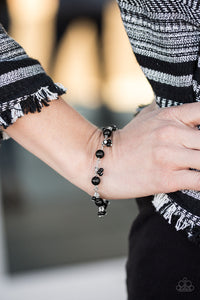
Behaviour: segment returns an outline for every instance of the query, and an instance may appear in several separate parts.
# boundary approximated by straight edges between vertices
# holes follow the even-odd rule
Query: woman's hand
[[[182,189],[189,189],[200,190],[200,172],[190,170],[189,168],[200,169],[200,132],[196,127],[200,122],[200,103],[193,103],[180,106],[161,109],[157,108],[155,104],[143,109],[141,113],[122,129],[113,133],[113,147],[105,149],[105,157],[101,160],[101,165],[105,170],[99,187],[100,195],[108,199],[114,199],[138,197],[145,196],[162,192],[173,192]]]

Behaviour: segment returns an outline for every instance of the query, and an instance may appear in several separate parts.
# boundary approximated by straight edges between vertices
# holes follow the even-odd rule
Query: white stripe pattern
[[[141,67],[144,73],[149,79],[162,83],[170,85],[177,87],[187,87],[192,85],[192,81],[193,77],[191,73],[191,75],[183,76],[174,76],[167,73],[165,73],[150,69]]]
[[[36,64],[32,66],[22,67],[20,68],[9,72],[1,75],[0,78],[0,87],[2,87],[26,78],[37,75],[43,73],[45,73],[44,69],[42,68],[40,64]]]

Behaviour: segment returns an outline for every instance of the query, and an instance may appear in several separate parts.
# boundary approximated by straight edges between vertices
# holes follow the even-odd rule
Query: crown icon
[[[195,288],[191,281],[189,280],[185,277],[181,280],[180,280],[176,286],[176,290],[179,292],[190,292],[194,291]]]

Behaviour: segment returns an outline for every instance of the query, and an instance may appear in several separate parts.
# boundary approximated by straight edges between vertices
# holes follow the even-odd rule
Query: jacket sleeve
[[[29,57],[21,46],[7,34],[2,25],[0,23],[0,125],[3,130],[15,122],[20,117],[28,113],[40,112],[43,106],[48,106],[50,101],[56,99],[61,95],[65,93],[66,89],[60,84],[54,83],[50,77],[46,73],[38,61]],[[6,138],[6,134],[1,129],[0,134],[1,140]]]

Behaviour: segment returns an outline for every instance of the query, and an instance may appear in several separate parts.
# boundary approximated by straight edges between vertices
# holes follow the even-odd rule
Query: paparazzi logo
[[[191,281],[185,277],[183,279],[178,282],[176,286],[176,290],[179,292],[183,292],[187,293],[189,292],[193,292],[195,288]]]

